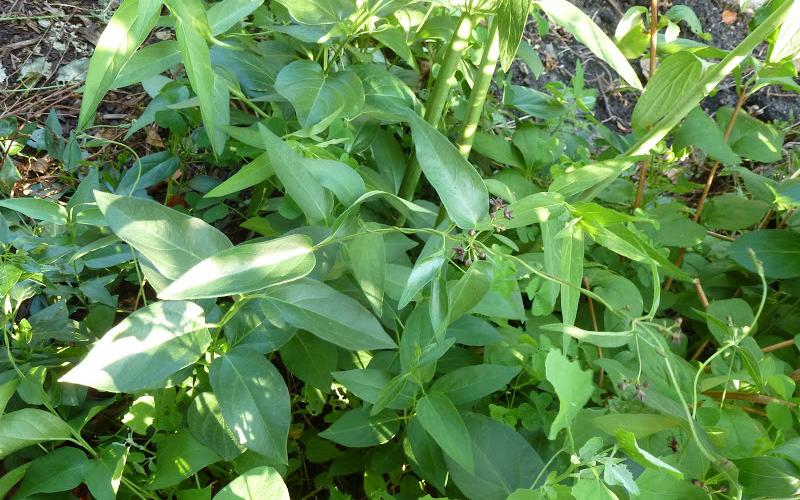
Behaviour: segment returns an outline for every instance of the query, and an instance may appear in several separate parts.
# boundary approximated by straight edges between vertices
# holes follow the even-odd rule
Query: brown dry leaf
[[[721,18],[722,22],[727,25],[731,25],[735,23],[738,19],[737,13],[733,11],[727,9],[722,11]]]
[[[155,128],[149,128],[147,132],[146,139],[146,143],[152,146],[159,148],[164,148],[165,146],[162,139]]]

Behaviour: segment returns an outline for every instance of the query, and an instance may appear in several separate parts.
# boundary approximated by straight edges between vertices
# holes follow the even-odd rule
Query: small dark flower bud
[[[467,267],[471,266],[472,264],[472,260],[470,258],[466,258],[464,261],[464,265]]]
[[[468,233],[470,237],[474,237],[478,234],[477,233],[475,229],[470,229],[469,233]]]
[[[503,213],[504,217],[508,220],[514,219],[513,218],[513,213],[511,210],[505,209]]]

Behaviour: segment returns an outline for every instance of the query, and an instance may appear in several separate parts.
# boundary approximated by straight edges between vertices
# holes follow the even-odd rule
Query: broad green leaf
[[[236,193],[253,186],[269,178],[274,175],[274,171],[271,167],[269,159],[269,153],[266,152],[261,154],[252,161],[243,166],[240,170],[210,191],[205,194],[205,198],[222,197]]]
[[[404,308],[440,271],[446,262],[446,258],[443,251],[432,254],[418,260],[415,264],[412,270],[399,301],[398,305],[398,309]]]
[[[739,110],[728,142],[735,153],[743,157],[757,162],[770,163],[780,161],[783,156],[784,133],[778,128],[751,116],[743,110]],[[728,107],[718,109],[716,114],[717,126],[722,130],[726,130],[734,109]]]
[[[642,85],[635,71],[622,53],[613,42],[597,25],[593,20],[574,5],[564,0],[541,0],[535,2],[550,18],[553,22],[572,34],[578,41],[582,43],[601,59],[611,66],[629,85],[641,91]]]
[[[663,471],[668,473],[679,479],[683,478],[683,474],[678,470],[657,457],[639,447],[634,433],[620,429],[615,434],[617,443],[620,447],[632,460],[645,467]]]
[[[715,123],[699,106],[689,113],[684,121],[673,135],[673,148],[679,149],[691,146],[701,149],[711,158],[727,165],[737,165],[742,161],[724,139],[723,131],[718,128]]]
[[[551,120],[556,119],[564,115],[567,111],[565,105],[549,94],[540,91],[532,88],[515,85],[507,85],[503,97],[503,104],[507,107],[512,107],[528,115],[545,120]]]
[[[198,441],[211,449],[226,461],[232,461],[242,453],[244,449],[239,443],[232,431],[225,422],[216,396],[211,392],[200,392],[192,401],[187,412],[187,423],[190,431]]]
[[[382,315],[386,282],[386,252],[383,234],[368,231],[375,228],[371,226],[365,226],[364,231],[348,241],[345,245],[351,269],[356,280],[377,317]]]
[[[557,233],[562,227],[562,222],[556,219],[549,219],[539,224],[541,234],[544,257],[544,271],[551,276],[558,276],[561,271],[561,262],[563,245],[556,238]],[[534,302],[531,310],[534,315],[539,316],[547,315],[552,313],[555,307],[556,302],[561,286],[557,283],[549,280],[543,281],[538,291],[533,298]]]
[[[448,289],[447,296],[449,302],[447,310],[447,325],[458,319],[478,305],[483,298],[489,291],[493,282],[493,264],[487,261],[477,261],[471,265],[460,279]]]
[[[558,215],[563,212],[564,202],[563,196],[557,192],[545,192],[528,195],[509,205],[508,210],[512,214],[512,219],[501,219],[499,213],[497,223],[507,229],[511,229],[530,226],[534,224],[546,221]]]
[[[0,417],[4,414],[7,403],[16,392],[17,387],[20,381],[20,378],[15,370],[7,370],[7,371],[0,373]]]
[[[159,298],[168,300],[209,298],[248,293],[296,280],[310,274],[316,263],[311,239],[304,235],[290,235],[268,241],[242,244],[222,251],[198,263],[159,294]]]
[[[286,500],[290,500],[289,492],[280,474],[274,468],[267,466],[259,466],[246,471],[232,481],[222,489],[214,496],[214,500],[258,500],[263,499]]]
[[[11,199],[0,200],[0,207],[2,207],[10,209],[37,220],[62,225],[67,224],[67,211],[64,206],[50,200],[37,198],[15,198]]]
[[[143,47],[133,54],[119,72],[109,89],[116,89],[130,86],[162,73],[181,63],[181,54],[177,42],[173,40],[163,40]]]
[[[375,404],[379,399],[383,390],[391,383],[392,377],[389,373],[383,370],[372,368],[365,369],[356,369],[344,371],[333,372],[332,375],[336,381],[346,387],[349,392],[366,402]],[[396,398],[391,401],[387,402],[386,407],[399,410],[409,408],[413,403],[413,385],[407,385],[402,393],[398,394]]]
[[[382,44],[390,49],[412,67],[416,69],[416,60],[410,46],[407,33],[403,28],[386,23],[380,26],[371,33],[371,36]]]
[[[752,272],[756,272],[755,264],[749,254],[749,250],[755,251],[755,256],[763,265],[765,277],[772,279],[779,279],[794,278],[800,276],[800,233],[787,230],[767,229],[746,233],[738,238],[729,246],[729,254],[739,265]]]
[[[770,204],[757,200],[751,200],[743,196],[731,193],[727,193],[708,199],[702,214],[702,221],[707,227],[729,231],[741,230],[758,224],[770,209]]]
[[[558,350],[552,348],[545,359],[546,379],[552,384],[559,399],[559,411],[552,423],[548,435],[549,440],[555,439],[559,431],[570,426],[578,413],[588,401],[594,391],[594,386],[592,378],[592,372],[588,370],[581,370],[578,361],[570,361]]]
[[[741,335],[741,332],[737,335],[733,330],[751,326],[754,324],[754,315],[750,306],[745,300],[738,298],[718,300],[712,301],[709,305],[706,312],[708,315],[706,321],[709,331],[721,346]]]
[[[94,345],[85,358],[58,381],[82,385],[109,392],[136,392],[140,390],[161,387],[173,373],[196,362],[210,344],[211,338],[206,325],[202,308],[192,302],[171,301],[153,303],[136,311],[110,330]]]
[[[131,58],[138,47],[146,40],[159,17],[162,5],[162,0],[124,0],[109,21],[98,41],[88,68],[77,128],[84,129],[92,122],[96,109],[107,92],[115,82],[121,70]]]
[[[26,408],[5,414],[0,417],[0,459],[4,458],[15,451],[46,441],[59,441],[71,439],[72,431],[68,424],[58,417],[46,411],[32,408]]]
[[[632,119],[632,125],[636,131],[645,131],[649,130],[674,109],[674,103],[679,100],[702,78],[704,69],[702,61],[689,52],[680,52],[667,58],[659,64],[658,70],[645,88],[634,109]]]
[[[769,62],[777,62],[786,59],[794,59],[800,50],[800,2],[788,0],[793,3],[778,33],[769,56]]]
[[[286,8],[292,17],[299,23],[309,25],[321,25],[334,24],[345,19],[356,10],[355,0],[275,0]]]
[[[95,198],[112,231],[120,238],[151,261],[158,271],[170,280],[178,279],[197,263],[225,249],[232,247],[229,239],[220,231],[199,219],[185,215],[151,200],[119,196],[95,191]]]
[[[584,245],[583,232],[578,224],[569,223],[559,236],[562,240],[561,267],[560,278],[567,284],[562,284],[560,289],[562,320],[567,325],[574,325],[577,314],[580,297],[581,282],[583,277]]]
[[[634,59],[640,56],[649,45],[649,33],[645,30],[643,18],[647,11],[646,7],[640,6],[632,6],[627,10],[618,23],[614,35],[614,41],[626,58]]]
[[[347,411],[325,430],[319,433],[319,436],[347,447],[354,448],[361,448],[381,445],[392,439],[400,429],[400,419],[394,411],[385,410],[376,415],[372,415],[363,407]]]
[[[670,429],[674,429],[682,425],[682,421],[672,416],[649,413],[626,413],[623,419],[621,414],[608,414],[595,417],[590,420],[594,426],[611,436],[614,436],[618,430],[622,430],[633,433],[638,440],[659,432]]]
[[[432,391],[438,392],[447,396],[454,405],[462,405],[474,402],[500,390],[508,384],[519,372],[519,368],[492,364],[480,364],[456,369],[438,378],[431,387]]]
[[[613,332],[584,330],[573,325],[561,324],[553,324],[551,325],[544,325],[540,328],[547,330],[560,332],[578,340],[584,342],[601,347],[607,347],[609,348],[625,346],[633,336],[634,331]]]
[[[84,452],[77,448],[65,446],[56,449],[32,461],[28,470],[16,493],[21,498],[41,493],[52,493],[72,490],[82,482],[86,466],[89,462]]]
[[[193,474],[209,465],[222,460],[214,451],[200,443],[185,427],[174,434],[165,435],[157,444],[156,461],[156,470],[152,477],[152,481],[147,487],[151,490],[157,490],[174,486]]]
[[[360,175],[351,167],[339,161],[320,159],[305,159],[304,166],[313,177],[324,187],[332,192],[340,202],[346,206],[350,206],[357,201],[359,197],[365,194],[366,189],[364,181]]]
[[[412,131],[412,136],[416,151],[416,156],[427,179],[436,191],[454,223],[462,229],[472,229],[488,215],[488,191],[481,177],[472,165],[462,157],[455,146],[443,135],[415,113],[407,113]]]
[[[331,373],[337,369],[338,350],[334,345],[302,330],[296,333],[289,341],[280,348],[281,360],[291,373],[301,380],[327,393],[330,388],[332,380]]]
[[[264,356],[245,349],[239,348],[226,353],[213,361],[209,371],[209,377],[213,391],[217,398],[225,421],[237,438],[239,443],[277,463],[287,463],[287,441],[291,414],[289,394],[281,374]]]
[[[345,70],[326,75],[317,63],[305,60],[293,62],[283,68],[278,75],[275,84],[276,91],[292,103],[301,126],[312,133],[318,133],[324,130],[337,118],[354,116],[361,110],[365,102],[364,87],[359,77],[353,71]]]
[[[255,11],[260,6],[264,3],[264,0],[222,0],[211,5],[207,12],[207,17],[210,24],[212,34],[215,35],[223,33],[227,31],[237,23]]]
[[[570,168],[565,173],[555,177],[548,190],[560,194],[569,201],[581,200],[588,201],[599,193],[623,172],[636,162],[646,158],[640,155],[639,157],[622,157],[595,163],[576,168]]]
[[[292,326],[306,330],[329,342],[349,350],[393,349],[397,347],[394,341],[389,337],[375,317],[368,312],[363,306],[353,299],[323,283],[312,279],[305,278],[268,291],[267,303],[276,309],[280,317]]]
[[[411,419],[406,428],[406,438],[404,442],[404,449],[414,471],[441,492],[445,492],[448,479],[447,465],[441,449],[422,427],[417,419]]]
[[[766,456],[755,456],[733,461],[738,470],[738,478],[743,488],[744,495],[749,498],[787,498],[796,497],[800,492],[797,479],[800,470],[790,462],[781,458]]]
[[[229,125],[230,116],[228,83],[214,72],[212,68],[209,49],[206,39],[212,35],[204,7],[199,0],[164,0],[175,17],[175,28],[184,66],[191,85],[199,100],[201,114],[205,130],[215,155],[220,156],[223,152],[227,136],[224,127]]]
[[[263,125],[259,123],[258,128],[265,149],[269,157],[269,162],[283,185],[287,193],[297,204],[305,214],[310,222],[320,222],[329,217],[332,209],[332,202],[328,194],[323,187],[306,168],[303,157]]]
[[[497,17],[500,39],[500,55],[499,59],[503,71],[507,72],[514,60],[519,46],[522,39],[523,32],[528,20],[528,15],[530,8],[530,0],[507,0],[500,3],[497,10]]]
[[[462,416],[468,433],[469,444],[475,465],[473,473],[465,470],[449,456],[445,456],[453,483],[471,500],[505,500],[511,493],[520,488],[531,488],[544,467],[543,461],[525,438],[508,425],[481,414],[469,413]]]
[[[88,461],[84,469],[83,479],[94,499],[99,500],[115,500],[119,489],[123,472],[127,459],[129,450],[123,443],[112,443],[102,450],[97,458]]]
[[[451,401],[446,395],[436,392],[429,392],[426,396],[417,401],[416,412],[416,417],[424,429],[442,449],[447,456],[469,473],[475,471],[475,459],[471,445],[470,435],[459,412]]]

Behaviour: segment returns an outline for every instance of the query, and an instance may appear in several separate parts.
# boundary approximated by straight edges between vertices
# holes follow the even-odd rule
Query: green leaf
[[[356,6],[354,0],[275,0],[288,10],[290,14],[298,23],[310,25],[319,25],[334,24],[345,19],[355,11]]]
[[[95,191],[95,198],[112,231],[120,238],[151,261],[158,271],[170,280],[178,279],[197,263],[225,249],[232,247],[229,239],[219,230],[199,219],[185,215],[151,200],[121,196]]]
[[[224,129],[230,122],[229,91],[228,83],[214,72],[211,63],[210,52],[206,40],[211,34],[211,29],[203,6],[200,0],[164,0],[175,17],[175,29],[186,73],[194,91],[199,99],[201,115],[205,129],[215,155],[219,156],[223,153],[227,135]]]
[[[135,52],[119,72],[111,85],[110,89],[118,89],[139,83],[178,65],[181,61],[181,54],[177,42],[173,40],[164,40],[146,46]]]
[[[636,162],[646,158],[640,155],[639,157],[622,157],[595,163],[576,168],[570,168],[563,174],[556,176],[549,187],[550,192],[560,193],[568,202],[577,200],[588,201],[595,196],[606,187],[624,171]]]
[[[563,240],[561,256],[561,269],[559,276],[567,284],[562,284],[560,292],[561,300],[562,322],[567,325],[574,325],[577,314],[580,297],[581,282],[583,277],[584,246],[583,233],[579,225],[571,222],[564,229],[559,237]]]
[[[288,100],[294,107],[299,121],[303,129],[315,134],[324,130],[335,120],[340,117],[353,117],[363,108],[365,100],[364,87],[360,79],[353,71],[345,70],[326,75],[317,63],[305,60],[290,63],[279,72],[275,84],[276,91]]]
[[[607,347],[609,348],[625,346],[633,336],[633,331],[616,332],[594,331],[584,330],[573,325],[561,324],[553,324],[551,325],[543,325],[541,328],[545,330],[560,332],[578,340],[584,342],[601,347]]]
[[[400,419],[394,411],[385,410],[375,415],[371,415],[364,407],[347,411],[328,428],[319,434],[319,436],[347,447],[354,448],[361,448],[381,445],[392,439],[398,431],[400,426]]]
[[[286,143],[261,124],[257,127],[263,143],[269,157],[269,162],[283,185],[288,195],[294,200],[304,213],[310,222],[324,221],[331,214],[332,204],[330,198],[323,187],[306,168],[302,155],[296,152]]]
[[[222,251],[198,263],[159,294],[159,298],[167,300],[210,298],[243,294],[293,281],[309,274],[313,269],[316,262],[313,250],[313,241],[306,235],[290,235],[272,240],[243,244]]]
[[[536,223],[544,222],[558,215],[563,212],[564,202],[564,198],[560,193],[554,192],[545,192],[541,193],[537,193],[526,196],[519,200],[510,204],[508,208],[512,215],[512,219],[502,219],[498,218],[498,223],[507,229],[512,229],[530,226]]]
[[[516,53],[522,39],[523,32],[528,20],[528,15],[530,8],[530,0],[507,0],[500,3],[497,10],[497,19],[500,38],[500,63],[504,72],[508,71],[515,59]]]
[[[198,441],[211,449],[226,461],[232,461],[242,453],[244,448],[238,442],[233,432],[226,424],[216,396],[211,392],[200,392],[192,401],[187,412],[187,423],[190,431]]]
[[[627,10],[618,23],[614,35],[614,41],[626,58],[633,59],[639,57],[649,44],[649,33],[645,30],[643,18],[647,11],[646,7],[640,6],[632,6]]]
[[[645,467],[666,472],[679,479],[684,478],[681,472],[652,454],[640,448],[636,440],[634,433],[619,429],[615,434],[616,439],[619,446],[633,461]]]
[[[741,230],[758,224],[770,209],[770,204],[757,200],[751,200],[739,195],[731,193],[727,193],[709,199],[702,214],[702,221],[707,227],[730,231]]]
[[[207,17],[211,27],[211,31],[213,35],[217,35],[226,32],[237,23],[252,13],[265,2],[263,0],[222,0],[211,5],[207,12]]]
[[[240,170],[210,191],[204,195],[205,198],[223,197],[231,194],[236,193],[253,186],[273,176],[275,171],[271,168],[269,153],[266,152],[261,154],[252,161],[243,166]]]
[[[442,250],[417,260],[412,270],[399,301],[398,305],[398,309],[402,309],[437,275],[443,267],[446,261],[443,249]]]
[[[411,419],[406,428],[406,438],[404,442],[404,448],[414,470],[429,483],[434,486],[441,492],[445,492],[448,479],[447,465],[441,450],[422,427],[417,419]]]
[[[570,426],[578,413],[588,401],[594,391],[594,385],[592,379],[592,372],[588,370],[581,370],[579,363],[575,361],[571,362],[558,350],[552,348],[545,359],[546,379],[552,384],[559,399],[559,411],[552,423],[547,438],[554,440],[559,431]]]
[[[0,207],[11,209],[31,218],[42,221],[60,225],[66,225],[68,216],[65,207],[53,201],[37,198],[15,198],[11,199],[0,200]]]
[[[770,163],[780,161],[783,156],[784,133],[776,127],[751,116],[743,110],[739,110],[728,142],[735,153],[743,157],[757,162]],[[724,107],[717,110],[716,117],[718,127],[722,130],[726,129],[732,117],[733,109],[729,107]]]
[[[107,91],[111,88],[123,68],[131,58],[138,47],[146,40],[159,17],[162,5],[162,0],[124,0],[117,9],[98,40],[87,72],[77,129],[85,129],[92,122],[96,110]]]
[[[550,18],[553,22],[572,34],[578,41],[582,43],[601,59],[611,66],[628,84],[637,89],[642,90],[642,85],[635,71],[622,53],[613,42],[595,23],[592,19],[571,3],[564,0],[541,0],[535,2]]]
[[[30,466],[30,462],[27,462],[5,473],[0,479],[0,497],[6,498],[6,496],[9,492],[25,475]]]
[[[633,433],[637,439],[641,439],[651,435],[662,431],[679,427],[683,421],[671,416],[648,413],[626,413],[623,419],[620,414],[608,414],[595,417],[591,419],[592,424],[596,427],[609,435],[614,436],[619,429]]]
[[[23,481],[16,493],[19,497],[25,497],[41,493],[50,493],[68,491],[76,487],[82,482],[85,468],[88,464],[88,460],[84,452],[76,448],[65,446],[54,450],[47,454],[32,461]]]
[[[432,386],[431,390],[443,394],[455,405],[463,405],[471,403],[500,390],[508,384],[519,372],[519,368],[499,365],[481,364],[456,369],[438,378]]]
[[[800,276],[800,233],[787,230],[767,229],[749,232],[739,237],[729,246],[729,254],[739,265],[752,272],[756,272],[755,264],[749,254],[749,250],[755,252],[756,257],[763,265],[765,277],[772,279],[779,279],[794,278]]]
[[[739,472],[738,478],[743,488],[743,493],[749,498],[789,498],[797,496],[800,492],[797,481],[800,470],[788,461],[777,457],[761,456],[756,456],[733,461]]]
[[[218,400],[225,421],[236,436],[239,442],[249,449],[278,463],[287,463],[287,440],[291,415],[289,394],[281,374],[264,356],[240,347],[219,357],[212,362],[209,373],[212,388]]]
[[[282,346],[280,350],[281,360],[291,373],[303,381],[327,393],[330,388],[332,380],[331,373],[337,369],[338,350],[334,345],[302,330],[294,335],[291,340]]]
[[[488,207],[488,191],[481,177],[472,165],[462,157],[455,146],[444,136],[415,113],[407,113],[412,131],[412,137],[416,150],[416,156],[427,179],[436,191],[454,223],[462,229],[473,229],[481,220],[487,217]]]
[[[332,374],[336,381],[346,387],[348,391],[364,401],[369,403],[376,404],[385,388],[392,382],[392,377],[387,371],[371,368],[332,372]],[[386,407],[399,410],[409,408],[414,402],[412,389],[413,385],[408,385],[405,391],[399,394],[393,400],[386,403]]]
[[[742,161],[724,139],[724,134],[716,125],[714,121],[698,106],[691,111],[683,122],[673,135],[673,148],[680,149],[691,146],[701,149],[711,158],[727,165],[737,165]]]
[[[789,11],[778,33],[769,56],[769,62],[777,62],[786,59],[794,59],[800,50],[800,2],[793,1]]]
[[[634,109],[632,119],[632,125],[636,131],[644,131],[649,130],[674,109],[674,103],[682,98],[702,78],[704,70],[702,61],[690,52],[680,52],[666,58],[659,64],[658,69],[645,88]]]
[[[386,282],[386,252],[383,235],[378,232],[367,232],[375,227],[366,226],[363,232],[350,239],[345,245],[351,269],[356,280],[377,317],[382,315]]]
[[[543,461],[525,438],[510,427],[487,416],[473,413],[464,414],[464,421],[468,434],[469,444],[475,465],[473,473],[464,469],[450,457],[445,456],[454,484],[471,500],[505,500],[511,493],[520,488],[531,488],[544,467]]]
[[[309,278],[305,278],[277,288],[269,290],[266,302],[275,309],[283,320],[295,327],[306,330],[329,342],[349,350],[394,349],[397,345],[386,333],[376,318],[355,300],[321,282]]]
[[[447,309],[447,323],[448,325],[477,306],[490,290],[493,282],[493,264],[487,261],[477,261],[471,265],[460,279],[448,289],[447,295],[449,303]]]
[[[157,443],[156,462],[156,470],[152,477],[152,481],[147,489],[157,490],[175,486],[188,477],[209,465],[222,460],[214,451],[197,441],[187,429],[182,429],[174,434],[167,434]]]
[[[30,408],[25,408],[0,416],[0,459],[4,458],[15,451],[46,441],[59,441],[71,439],[72,431],[68,424],[58,417],[46,411]]]
[[[475,460],[471,446],[470,435],[459,412],[451,401],[446,395],[436,392],[429,392],[428,395],[417,401],[416,412],[416,417],[424,429],[442,449],[447,456],[470,474],[475,470]]]
[[[192,365],[204,353],[211,342],[211,338],[205,323],[203,308],[191,302],[171,301],[153,303],[133,313],[106,333],[92,348],[84,359],[63,376],[58,381],[88,386],[106,392],[136,392],[140,390],[162,387],[170,375],[185,367]]]
[[[84,469],[84,475],[83,479],[94,499],[99,500],[115,500],[116,498],[125,465],[128,455],[128,449],[123,443],[112,443],[104,448],[96,459],[89,460]]]
[[[721,346],[722,345],[742,335],[733,330],[737,328],[740,329],[746,327],[752,326],[755,318],[752,310],[749,304],[742,299],[734,298],[733,299],[715,300],[710,303],[706,311],[708,315],[706,321],[709,331]]]
[[[349,206],[356,202],[360,196],[365,194],[366,189],[363,178],[351,167],[341,162],[332,160],[320,159],[305,159],[303,165],[314,178],[323,186],[334,194],[342,204]]]
[[[258,500],[262,499],[289,500],[290,496],[287,488],[282,478],[278,472],[271,467],[265,466],[260,466],[248,470],[240,475],[222,489],[214,496],[214,500]]]

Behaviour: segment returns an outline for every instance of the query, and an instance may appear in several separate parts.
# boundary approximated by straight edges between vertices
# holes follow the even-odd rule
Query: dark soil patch
[[[627,133],[631,114],[636,101],[635,95],[626,95],[618,91],[620,80],[617,74],[571,36],[561,30],[552,30],[545,38],[538,35],[534,24],[530,24],[525,37],[536,47],[549,70],[538,79],[534,78],[523,64],[517,63],[513,69],[516,82],[540,89],[553,80],[569,83],[574,73],[577,61],[581,61],[584,67],[586,85],[599,91],[595,115],[612,128]],[[738,12],[736,6],[726,4],[719,0],[685,0],[679,2],[692,8],[700,20],[704,30],[714,36],[710,44],[726,50],[733,48],[747,36],[750,14]],[[794,122],[800,119],[800,97],[775,87],[766,87],[749,99],[746,106],[750,113],[766,121],[781,121]],[[623,12],[633,5],[649,5],[649,1],[613,0],[572,0],[573,4],[579,7],[587,14],[611,37],[621,16],[616,7]],[[704,100],[703,107],[712,112],[722,106],[734,106],[736,99],[734,81],[729,78],[721,83],[715,94]],[[729,10],[737,13],[736,21],[731,24],[722,23],[723,10]],[[681,34],[683,38],[698,39],[684,27]],[[673,3],[662,2],[661,13],[665,12]],[[645,78],[635,61],[634,66],[644,83]],[[761,47],[756,55],[763,56],[766,47]]]

